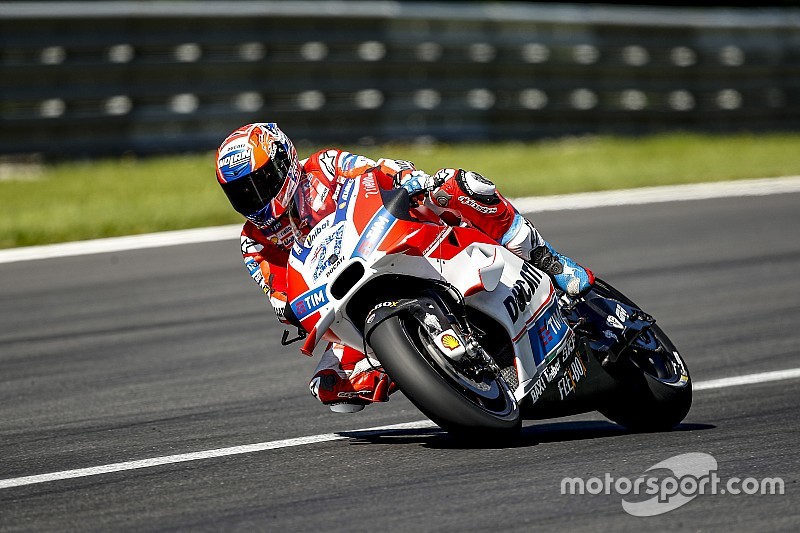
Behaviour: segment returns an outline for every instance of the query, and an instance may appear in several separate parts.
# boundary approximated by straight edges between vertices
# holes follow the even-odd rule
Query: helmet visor
[[[267,206],[278,194],[282,188],[289,172],[289,158],[285,151],[280,146],[272,158],[263,166],[247,175],[222,184],[223,189],[234,209],[245,216],[254,214]]]

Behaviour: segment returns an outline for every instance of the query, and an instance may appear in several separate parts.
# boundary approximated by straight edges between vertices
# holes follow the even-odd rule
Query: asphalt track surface
[[[354,415],[333,415],[308,394],[306,384],[316,362],[278,344],[281,329],[240,262],[236,241],[13,263],[0,265],[0,480],[100,465],[348,430],[340,440],[58,481],[0,489],[0,531],[262,530],[267,531],[585,531],[661,529],[696,531],[798,530],[800,519],[798,440],[800,379],[696,391],[692,410],[682,426],[669,433],[631,434],[596,414],[526,423],[521,441],[509,446],[469,447],[433,429],[390,430],[366,433],[351,430],[422,420],[421,414],[401,395]],[[611,282],[656,316],[682,352],[696,381],[800,367],[800,193],[537,214],[534,220],[549,240]],[[714,455],[720,477],[782,477],[785,495],[703,495],[667,514],[641,519],[624,513],[620,494],[561,495],[563,477],[636,477],[661,460],[692,451]]]

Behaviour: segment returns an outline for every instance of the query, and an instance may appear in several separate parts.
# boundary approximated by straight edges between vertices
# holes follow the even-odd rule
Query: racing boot
[[[583,295],[590,290],[594,282],[594,276],[592,271],[583,267],[570,258],[559,253],[545,240],[543,244],[533,249],[530,261],[534,266],[550,275],[557,287],[572,297]]]
[[[517,255],[529,261],[538,269],[548,274],[558,288],[573,297],[582,295],[589,291],[594,283],[594,276],[590,269],[583,267],[568,257],[559,253],[546,241],[542,237],[532,223],[517,213],[511,227],[501,241],[504,246]]]

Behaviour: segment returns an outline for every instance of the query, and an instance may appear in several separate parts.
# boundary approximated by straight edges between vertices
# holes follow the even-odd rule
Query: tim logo
[[[554,335],[559,338],[562,336],[562,330],[565,326],[564,322],[557,315],[553,314],[545,321],[547,322],[539,327],[539,335],[540,339],[545,346],[548,350],[554,341]]]
[[[371,221],[364,234],[359,241],[357,245],[354,257],[360,257],[365,258],[369,256],[377,246],[388,231],[395,218],[382,207],[377,216]]]
[[[323,287],[314,288],[295,299],[291,304],[294,312],[298,319],[302,319],[319,309],[328,303],[328,300],[326,292],[326,285],[321,286]]]
[[[537,364],[548,359],[550,355],[560,346],[569,331],[560,314],[555,304],[551,304],[541,317],[537,319],[529,331],[528,335],[535,360]]]

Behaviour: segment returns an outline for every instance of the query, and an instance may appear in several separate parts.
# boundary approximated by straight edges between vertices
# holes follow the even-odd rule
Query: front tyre
[[[517,435],[521,426],[520,411],[508,387],[501,378],[467,376],[446,358],[437,353],[432,345],[426,341],[425,332],[414,319],[397,315],[389,318],[377,325],[370,336],[370,344],[382,366],[412,403],[440,427],[456,435],[470,437],[509,437]]]

